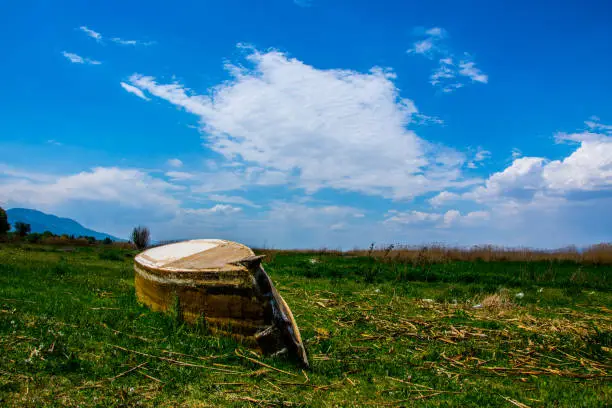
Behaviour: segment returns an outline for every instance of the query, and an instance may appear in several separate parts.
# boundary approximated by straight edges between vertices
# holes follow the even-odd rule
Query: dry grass
[[[426,246],[422,247],[404,246],[372,247],[368,250],[351,250],[347,254],[359,256],[371,256],[396,261],[406,261],[417,263],[461,261],[471,262],[476,261],[518,261],[522,262],[545,261],[570,261],[578,263],[612,264],[612,243],[602,243],[587,247],[582,252],[575,247],[570,247],[553,250],[540,250],[528,248],[508,248],[492,246],[475,246],[471,248],[456,248],[439,245]]]
[[[506,292],[502,292],[497,294],[491,294],[484,297],[480,304],[487,309],[498,310],[509,309],[513,307],[513,303],[511,302],[510,298]]]
[[[299,249],[283,250],[266,248],[256,249],[257,253],[265,254],[269,259],[273,259],[277,253],[294,253],[320,255],[369,256],[384,260],[393,261],[411,262],[416,264],[458,261],[472,262],[477,261],[492,262],[497,261],[504,262],[567,261],[579,263],[604,264],[612,264],[612,243],[600,243],[585,248],[581,251],[575,246],[551,250],[544,250],[529,248],[508,248],[489,245],[466,248],[449,247],[439,244],[423,246],[394,245],[374,247],[373,245],[368,249],[355,249],[348,251],[327,248],[315,249]]]

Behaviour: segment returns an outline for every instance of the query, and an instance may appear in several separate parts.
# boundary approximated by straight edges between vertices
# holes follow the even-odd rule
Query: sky
[[[125,238],[136,224],[150,227],[153,239],[224,238],[259,247],[292,248],[350,248],[394,244],[496,245],[546,248],[612,242],[612,4],[607,1],[385,1],[346,0],[186,1],[21,1],[0,4],[0,207],[26,207],[74,219],[90,228]]]

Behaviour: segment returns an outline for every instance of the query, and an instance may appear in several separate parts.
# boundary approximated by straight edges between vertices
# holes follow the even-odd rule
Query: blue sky
[[[609,73],[612,57],[612,7],[608,2],[446,1],[435,2],[308,0],[232,1],[180,2],[90,2],[22,1],[0,6],[0,43],[4,62],[0,66],[0,206],[28,207],[76,219],[88,227],[125,237],[136,223],[150,226],[155,239],[222,237],[256,246],[293,247],[366,247],[370,242],[415,244],[442,242],[451,245],[487,244],[546,247],[611,241],[612,225],[612,77]]]

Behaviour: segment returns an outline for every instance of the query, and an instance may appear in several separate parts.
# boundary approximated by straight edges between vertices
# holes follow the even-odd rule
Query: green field
[[[202,326],[185,326],[176,316],[153,313],[135,301],[132,263],[133,251],[99,247],[84,247],[67,251],[50,246],[0,246],[0,406],[183,406],[187,407],[252,406],[412,406],[604,407],[612,405],[612,313],[612,266],[563,262],[404,262],[336,254],[272,252],[263,264],[291,308],[302,331],[312,368],[305,373],[288,360],[265,358],[230,339],[214,337]]]

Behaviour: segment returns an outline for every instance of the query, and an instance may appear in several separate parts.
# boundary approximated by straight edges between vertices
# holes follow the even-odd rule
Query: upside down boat
[[[249,247],[235,242],[215,239],[197,239],[151,248],[135,256],[135,284],[137,299],[155,311],[167,311],[176,306],[185,322],[194,323],[203,318],[211,331],[231,336],[258,348],[266,354],[280,354],[287,353],[297,358],[303,366],[308,367],[308,360],[297,325],[290,309],[275,287],[261,264],[263,256],[256,256]]]

